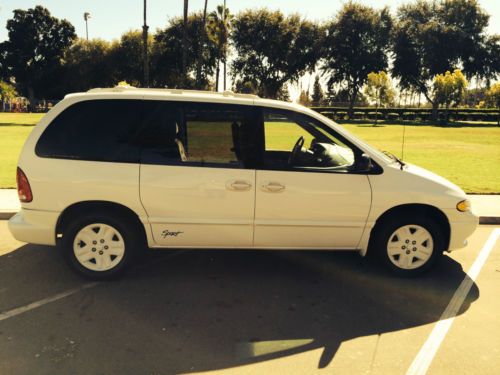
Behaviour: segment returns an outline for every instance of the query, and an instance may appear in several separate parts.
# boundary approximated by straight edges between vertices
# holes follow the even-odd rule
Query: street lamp
[[[88,42],[88,19],[92,18],[91,17],[89,12],[85,12],[83,16],[85,21],[86,27],[86,38]]]

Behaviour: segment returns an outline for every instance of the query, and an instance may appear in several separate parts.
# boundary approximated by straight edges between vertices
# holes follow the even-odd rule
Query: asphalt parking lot
[[[270,251],[153,251],[121,280],[103,283],[90,283],[74,275],[66,266],[54,248],[20,243],[11,238],[5,221],[0,221],[0,374],[177,374],[209,372],[216,374],[406,374],[420,353],[429,356],[422,349],[429,341],[436,348],[428,369],[428,374],[498,374],[500,362],[500,239],[496,240],[474,283],[466,274],[478,257],[483,256],[487,241],[498,226],[481,226],[470,240],[467,248],[445,256],[436,269],[424,277],[413,279],[400,279],[389,276],[375,264],[353,253]],[[468,292],[454,319],[445,321],[452,324],[441,339],[435,338],[437,323],[464,280],[470,280]]]

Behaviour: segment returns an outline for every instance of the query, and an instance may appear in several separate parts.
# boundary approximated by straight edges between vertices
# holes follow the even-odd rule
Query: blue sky
[[[89,38],[97,37],[109,40],[119,38],[122,33],[130,29],[138,29],[142,24],[142,0],[0,0],[0,42],[8,38],[5,27],[7,19],[12,18],[12,10],[17,8],[26,9],[39,4],[47,7],[54,16],[67,19],[75,26],[77,34],[81,37],[85,37],[85,24],[83,18],[83,12],[90,12],[92,18],[89,21]],[[233,12],[248,8],[265,7],[272,9],[279,9],[286,13],[297,12],[312,20],[323,20],[332,17],[346,0],[227,0],[227,6]],[[168,18],[182,15],[183,7],[183,0],[148,0],[148,22],[151,30],[165,26]],[[491,15],[490,24],[490,32],[500,34],[500,0],[480,0],[481,6]],[[395,10],[399,4],[407,2],[407,0],[359,0],[360,2],[377,7],[388,5]],[[203,8],[204,0],[189,0],[190,10],[199,10]],[[214,9],[216,5],[222,3],[222,0],[209,0],[208,5],[209,9]]]

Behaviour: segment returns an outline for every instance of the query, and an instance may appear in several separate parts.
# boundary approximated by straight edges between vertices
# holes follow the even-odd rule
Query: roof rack
[[[198,90],[179,89],[163,88],[137,88],[132,86],[126,85],[118,85],[111,88],[94,88],[87,91],[88,93],[109,92],[122,92],[133,91],[137,90],[149,92],[161,92],[174,94],[178,95],[187,94],[199,94],[219,96],[229,97],[252,98],[259,98],[257,95],[249,94],[234,93],[234,92],[227,90],[223,92],[217,92]]]

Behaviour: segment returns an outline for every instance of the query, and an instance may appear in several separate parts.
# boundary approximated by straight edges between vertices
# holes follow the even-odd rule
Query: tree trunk
[[[351,120],[353,119],[354,111],[354,105],[356,101],[357,95],[357,90],[354,90],[353,95],[352,93],[351,99],[350,101],[347,116],[348,114],[348,119]]]
[[[439,103],[436,101],[431,101],[432,107],[432,113],[431,118],[432,120],[437,122],[438,120],[438,111]]]
[[[449,104],[448,101],[445,105],[444,123],[444,125],[448,125],[449,119]]]
[[[187,37],[188,15],[188,0],[184,0],[183,29],[182,46],[183,44],[182,59],[182,70],[183,76],[182,78],[184,82],[184,86],[186,86],[187,80],[187,47],[188,49],[187,42]]]
[[[218,90],[219,84],[220,66],[220,58],[218,58],[216,64],[216,69],[215,86],[215,90],[213,91],[217,92]]]
[[[374,126],[377,126],[378,124],[378,115],[379,103],[379,99],[377,99],[376,104],[375,122]]]
[[[197,88],[201,88],[201,78],[202,62],[204,43],[206,39],[206,22],[207,10],[208,0],[205,0],[204,7],[202,23],[202,31],[200,37],[200,44],[198,52],[197,64],[196,77]]]
[[[226,56],[225,56],[223,64],[223,88],[225,92],[227,90],[226,81]]]
[[[28,87],[28,96],[29,104],[28,108],[29,112],[33,112],[33,111],[35,108],[35,98],[34,91],[32,87]]]

